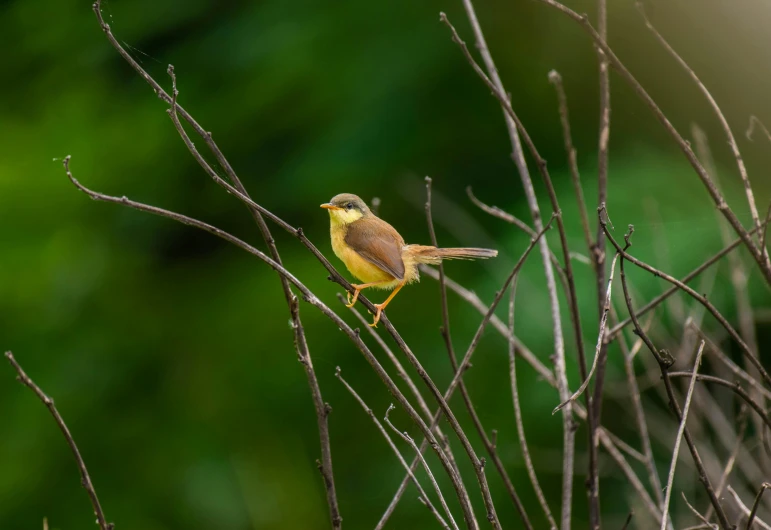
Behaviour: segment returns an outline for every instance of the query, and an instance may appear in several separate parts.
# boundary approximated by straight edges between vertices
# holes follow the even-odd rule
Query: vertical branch
[[[516,345],[513,340],[509,340],[508,343],[511,386],[516,426],[521,449],[527,472],[540,505],[551,528],[556,530],[557,526],[540,485],[534,468],[527,443],[521,411],[517,381],[516,368]],[[517,289],[517,280],[515,279],[510,288],[509,311],[509,336],[514,337],[516,287]]]
[[[558,105],[565,149],[568,157],[568,161],[572,182],[576,196],[584,238],[587,248],[592,258],[592,264],[596,267],[597,261],[592,250],[595,246],[593,240],[590,229],[589,218],[577,164],[577,155],[575,147],[573,146],[567,100],[561,76],[556,70],[551,70],[548,75],[549,82],[554,85],[558,100]]]
[[[517,123],[503,84],[488,48],[471,0],[462,0],[474,34],[477,47],[490,77],[488,81],[498,96],[503,108],[504,118],[512,146],[512,157],[520,175],[533,221],[534,229],[539,232],[543,226],[540,210],[524,156]],[[568,384],[566,372],[564,341],[556,282],[550,258],[550,253],[547,241],[544,237],[539,246],[545,273],[551,309],[555,350],[555,372],[557,376],[560,400],[566,400],[569,396]],[[563,409],[563,469],[568,472],[563,474],[561,530],[570,530],[572,515],[572,491],[574,467],[574,461],[570,460],[574,455],[575,433],[573,427],[572,407],[568,406]],[[483,72],[473,60],[463,42],[442,12],[439,17],[452,29],[454,41],[460,45],[467,57],[478,72],[487,79]],[[581,356],[578,363],[584,380],[586,373],[585,360]],[[577,339],[579,356],[583,355],[579,325]],[[569,270],[570,264],[568,257],[565,267]],[[555,213],[559,212],[559,208],[553,208]],[[593,461],[590,465],[590,472],[593,467]],[[590,451],[590,456],[597,453]]]
[[[97,519],[97,523],[101,530],[110,530],[114,529],[114,524],[107,522],[84,460],[68,428],[56,407],[53,399],[48,396],[25,372],[16,360],[11,351],[6,351],[5,356],[16,372],[18,381],[30,389],[47,408],[63,435],[75,459],[81,475],[81,483],[89,497]]]
[[[626,277],[624,264],[628,256],[625,251],[631,244],[630,239],[633,229],[631,225],[629,231],[625,237],[626,245],[624,250],[617,244],[608,231],[604,221],[600,215],[600,221],[606,236],[617,250],[622,254],[620,269],[622,287],[628,311],[632,320],[636,333],[645,343],[659,365],[670,406],[678,421],[682,421],[682,413],[674,393],[668,372],[669,367],[673,364],[674,360],[668,352],[664,350],[659,351],[640,325],[636,312],[633,308]],[[708,477],[702,461],[687,427],[684,427],[684,436],[698,473],[699,479],[702,483],[708,495],[717,515],[723,530],[731,530],[731,526]]]
[[[759,505],[761,499],[766,489],[771,488],[771,484],[764,482],[761,487],[756,497],[754,502],[749,516],[747,521],[746,530],[751,530],[754,521]]]
[[[532,528],[524,506],[518,496],[512,481],[507,472],[498,454],[494,443],[488,436],[477,413],[465,384],[461,378],[458,385],[465,405],[471,417],[476,429],[497,469],[512,500],[526,528]],[[438,264],[441,299],[442,323],[441,332],[454,373],[458,375],[459,368],[451,337],[445,278],[443,263]],[[431,245],[438,247],[438,243],[435,232],[432,215],[432,181],[431,177],[425,177],[427,198],[425,208]]]
[[[676,437],[672,455],[663,508],[663,513],[660,526],[660,530],[664,530],[667,528],[669,507],[676,466],[679,454],[680,446],[685,429],[691,402],[703,353],[705,342],[701,341],[697,354],[683,409],[682,416]]]

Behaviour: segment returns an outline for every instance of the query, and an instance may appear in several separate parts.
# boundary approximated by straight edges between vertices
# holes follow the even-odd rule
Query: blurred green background
[[[298,363],[277,276],[265,264],[205,233],[122,207],[92,202],[68,183],[60,159],[71,154],[74,176],[97,191],[129,197],[205,219],[264,248],[247,211],[209,180],[189,155],[165,112],[166,107],[108,44],[86,0],[36,2],[8,1],[0,5],[3,81],[0,92],[0,349],[10,349],[32,377],[55,399],[84,455],[108,518],[121,529],[321,529],[329,527],[323,487],[314,462],[319,457],[318,428],[304,372]],[[256,201],[304,231],[331,259],[327,214],[317,206],[341,191],[382,199],[381,214],[411,242],[427,244],[423,176],[433,176],[439,244],[498,247],[501,257],[485,263],[453,262],[445,270],[488,303],[528,241],[520,232],[472,207],[464,188],[530,222],[499,107],[452,42],[438,15],[444,10],[470,45],[472,35],[459,1],[325,2],[301,1],[109,0],[102,9],[120,43],[166,88],[166,64],[176,65],[181,102],[215,138]],[[552,172],[575,252],[585,252],[567,169],[550,70],[561,72],[567,90],[575,143],[590,213],[596,208],[597,66],[591,42],[575,24],[539,2],[486,0],[475,5],[508,92]],[[618,76],[613,75],[609,210],[618,235],[635,223],[634,253],[680,277],[721,247],[716,213],[697,177],[655,119]],[[729,5],[717,0],[654,1],[648,5],[652,19],[713,91],[740,141],[761,210],[769,200],[768,144],[747,142],[743,135],[750,113],[770,121],[767,28],[771,7],[758,0]],[[333,375],[336,366],[381,417],[392,399],[349,340],[312,306],[300,307],[324,398],[333,408],[330,421],[335,479],[345,528],[373,528],[404,474],[374,426]],[[0,379],[0,529],[38,529],[47,516],[53,529],[92,528],[94,519],[71,455],[46,410],[5,365]],[[632,2],[610,2],[610,43],[686,137],[695,121],[708,132],[730,203],[746,225],[750,215],[725,138],[696,87],[646,31]],[[466,380],[487,429],[498,429],[499,451],[537,528],[546,525],[527,479],[514,429],[505,341],[491,329],[485,335]],[[541,483],[557,514],[561,463],[561,418],[550,414],[558,396],[523,363],[519,370],[525,425]],[[441,388],[452,376],[440,336],[439,286],[429,278],[398,295],[388,314]],[[554,347],[540,257],[533,254],[520,281],[518,335],[547,366]],[[334,298],[339,289],[299,242],[277,228],[273,232],[285,263],[310,289],[356,326],[356,320]],[[640,446],[628,416],[617,349],[611,348],[604,422],[636,447]],[[635,499],[613,463],[603,454],[601,490],[605,525],[619,528]],[[596,339],[596,295],[590,267],[575,261],[588,352]],[[449,296],[455,350],[465,351],[481,317],[453,294]],[[392,528],[423,528],[435,525],[410,489],[392,519]],[[573,527],[587,528],[584,486],[586,430],[580,426]],[[487,471],[505,528],[521,525],[492,466]],[[733,294],[723,265],[710,299],[734,320]],[[664,323],[653,328],[663,347],[679,344],[682,329],[668,309],[660,311]],[[663,290],[661,282],[637,270],[629,272],[641,302]],[[570,386],[578,387],[574,340],[565,319]],[[485,452],[458,398],[451,401],[480,456]],[[753,271],[752,302],[761,309],[770,299]],[[705,504],[685,464],[679,485]],[[595,18],[595,3],[572,1],[570,6]],[[533,174],[544,215],[550,212],[539,177]],[[653,442],[665,469],[669,446]],[[690,523],[679,495],[672,510]],[[393,420],[416,435],[401,410]],[[646,404],[657,408],[657,392],[646,390]],[[634,523],[647,527],[644,513]],[[557,252],[556,232],[548,237]]]

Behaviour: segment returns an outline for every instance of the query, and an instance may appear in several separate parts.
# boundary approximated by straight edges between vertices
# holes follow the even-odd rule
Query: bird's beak
[[[323,203],[325,204],[321,204],[320,207],[325,209],[332,210],[340,210],[343,208],[330,204],[332,203]]]

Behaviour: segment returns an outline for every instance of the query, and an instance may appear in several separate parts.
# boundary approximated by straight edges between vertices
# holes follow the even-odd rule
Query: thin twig
[[[647,27],[666,50],[685,71],[694,82],[707,100],[718,120],[728,140],[729,145],[736,161],[740,176],[744,186],[753,222],[756,229],[760,230],[760,219],[752,188],[744,162],[737,143],[729,125],[722,111],[712,95],[693,70],[658,31],[652,24],[646,13],[642,2],[637,1],[636,5]]]
[[[634,511],[630,511],[626,519],[624,524],[621,528],[621,530],[626,530],[629,526],[634,515]]]
[[[738,382],[733,383],[719,377],[708,375],[698,374],[696,376],[697,380],[720,385],[730,389],[738,396],[744,400],[759,416],[766,425],[771,428],[771,419],[763,408],[740,386]],[[690,372],[669,372],[669,377],[685,377],[692,376]]]
[[[115,524],[107,522],[85,462],[70,431],[56,407],[53,399],[46,394],[25,372],[15,358],[11,351],[6,351],[5,356],[17,374],[17,380],[30,389],[48,409],[70,448],[79,469],[81,478],[81,484],[87,493],[97,519],[97,523],[101,530],[113,530]]]
[[[597,367],[598,361],[603,343],[604,335],[607,321],[610,310],[610,301],[613,276],[616,263],[619,257],[617,252],[611,266],[611,270],[607,288],[602,290],[606,293],[605,301],[601,318],[594,360],[587,378],[568,400],[558,405],[552,412],[553,415],[560,410],[570,402],[574,402],[584,391],[587,387],[594,372]]]
[[[599,443],[605,448],[627,478],[632,486],[638,494],[643,504],[657,522],[661,518],[661,513],[633,469],[616,446],[611,435],[600,426],[598,433]],[[557,380],[553,374],[527,347],[518,337],[511,335],[506,325],[497,316],[493,315],[490,320],[490,324],[508,341],[514,343],[521,357],[537,372],[538,376],[554,388],[558,387]],[[446,284],[448,288],[457,294],[483,315],[487,312],[488,308],[475,293],[466,289],[446,276]],[[577,417],[586,421],[586,410],[577,402],[572,405]],[[438,280],[438,272],[433,268],[423,265],[420,270],[423,274]]]
[[[590,229],[589,218],[577,163],[577,153],[572,141],[568,104],[561,76],[556,70],[551,70],[548,75],[549,82],[554,86],[557,94],[559,111],[565,148],[568,158],[568,162],[572,182],[576,196],[584,238],[587,248],[591,256],[594,244]],[[596,265],[596,259],[593,257],[591,261],[594,267]]]
[[[636,313],[633,307],[626,278],[624,263],[627,255],[625,251],[631,244],[630,239],[632,232],[632,226],[625,237],[626,245],[623,250],[609,237],[609,233],[600,214],[599,218],[606,234],[618,251],[622,253],[621,268],[621,281],[627,308],[634,325],[636,334],[640,336],[657,361],[661,372],[670,406],[678,421],[683,421],[680,407],[675,397],[671,382],[668,376],[668,369],[672,364],[674,360],[668,352],[657,350],[655,346],[645,331],[641,327]],[[684,436],[698,473],[699,479],[702,483],[714,507],[723,530],[731,530],[731,526],[707,475],[704,465],[693,440],[686,426],[684,427]]]
[[[654,114],[684,154],[707,190],[716,206],[726,218],[731,226],[747,247],[766,280],[771,284],[771,268],[764,256],[752,239],[749,232],[744,228],[736,215],[730,207],[694,153],[688,141],[684,139],[644,88],[624,65],[589,21],[587,16],[579,14],[556,0],[538,0],[559,11],[576,22],[585,30],[595,43],[605,54],[610,63],[633,89],[646,105]],[[502,94],[495,94],[499,99]]]
[[[682,278],[679,282],[686,284],[742,244],[742,239],[737,239],[704,262]],[[659,305],[673,294],[680,289],[675,285],[664,292],[640,308],[637,316],[642,316]],[[628,317],[610,329],[607,335],[609,342],[613,340],[622,329],[632,323],[631,318]],[[764,222],[763,227],[768,226],[769,222]],[[749,233],[753,234],[757,231],[754,229]]]
[[[717,525],[710,523],[707,516],[703,515],[699,512],[690,504],[685,495],[685,493],[681,492],[682,497],[684,501],[693,514],[706,525],[706,527],[714,530],[718,529]]]
[[[680,425],[675,440],[667,483],[665,497],[663,507],[663,513],[660,526],[660,530],[664,530],[667,528],[669,507],[673,485],[674,477],[681,443],[685,429],[691,402],[704,349],[705,344],[702,340],[698,350],[681,417]]]
[[[516,492],[513,482],[509,476],[497,452],[494,442],[490,440],[476,411],[465,383],[461,379],[459,385],[462,398],[471,417],[477,431],[488,453],[500,475],[509,494],[526,528],[532,528],[524,506]],[[453,371],[457,373],[459,368],[452,342],[451,335],[444,270],[442,262],[438,266],[441,301],[442,321],[441,333],[443,338]],[[425,209],[430,241],[433,246],[438,247],[438,243],[434,227],[432,213],[432,180],[428,175],[425,179],[426,185],[426,200]],[[517,282],[515,277],[513,283]]]
[[[425,505],[445,530],[449,530],[451,528],[433,505],[424,490],[388,433],[377,418],[371,408],[370,409],[359,395],[341,375],[340,367],[337,367],[335,375],[352,395],[365,411],[375,424],[395,454],[397,458],[409,475],[411,480],[416,487]],[[452,527],[458,529],[454,523]]]
[[[294,343],[298,358],[306,373],[317,418],[319,432],[321,456],[318,466],[324,482],[332,527],[337,530],[341,528],[342,520],[336,493],[332,463],[328,419],[331,408],[323,399],[312,361],[304,329],[300,317],[299,301],[292,291],[287,279],[279,274],[285,299],[290,312],[291,325],[294,335]],[[191,153],[201,166],[211,174],[216,174],[208,165],[200,155],[179,121],[179,113],[177,80],[173,65],[169,65],[167,71],[172,81],[172,93],[170,107],[167,111],[176,129]],[[271,233],[258,209],[248,207],[261,232],[273,260],[279,264],[283,264]],[[237,191],[247,197],[247,192],[219,149],[212,141],[209,146],[228,173],[230,179]]]
[[[640,268],[645,270],[671,283],[681,290],[685,292],[706,308],[728,333],[731,337],[740,347],[744,355],[758,370],[766,382],[771,384],[771,377],[751,350],[734,328],[730,324],[727,320],[714,306],[705,296],[700,294],[685,284],[660,270],[655,268],[628,254],[615,240],[610,233],[605,223],[601,220],[606,236],[616,249],[621,253],[623,258]],[[632,224],[629,229],[633,229]]]
[[[358,330],[353,329],[317,297],[289,271],[259,250],[230,234],[213,226],[193,218],[168,210],[130,200],[126,197],[115,197],[99,193],[87,188],[75,179],[69,169],[69,157],[65,157],[64,164],[66,173],[73,185],[94,200],[124,205],[134,209],[167,218],[208,232],[229,242],[253,255],[281,274],[302,293],[303,299],[319,309],[341,329],[358,348],[394,397],[401,405],[430,442],[451,480],[458,496],[464,513],[464,518],[468,526],[476,529],[476,523],[470,501],[465,486],[446,455],[442,450],[432,432],[395,384],[360,337]],[[297,230],[297,236],[307,242],[301,230]],[[349,289],[350,285],[340,277],[340,281]],[[329,264],[333,274],[340,275]],[[370,308],[371,304],[367,300],[364,306]],[[322,262],[329,263],[324,258]]]
[[[511,105],[486,44],[471,1],[464,0],[464,5],[475,35],[476,43],[489,74],[489,78],[476,62],[463,41],[444,13],[440,13],[440,20],[446,24],[451,31],[453,40],[460,48],[472,68],[496,95],[504,111],[507,127],[512,144],[512,156],[520,173],[536,230],[540,222],[540,212],[532,183],[529,176],[520,141],[520,135],[536,160],[536,164],[548,191],[554,213],[560,212],[556,194],[544,162]],[[547,279],[547,288],[549,292],[555,341],[555,369],[559,383],[560,400],[564,402],[569,396],[564,353],[564,345],[556,286],[550,260],[548,245],[545,240],[541,245],[541,252]],[[561,530],[570,530],[572,516],[572,487],[574,468],[574,444],[575,436],[572,430],[572,411],[570,406],[563,408],[563,472]],[[586,380],[587,372],[582,335],[569,250],[563,220],[559,217],[557,223],[564,259],[564,268],[568,284],[568,300],[578,354],[578,364],[582,380]],[[596,460],[597,453],[593,437],[595,430],[591,407],[587,407],[590,436],[589,450],[590,502],[597,502],[595,491],[597,469]]]
[[[748,423],[748,407],[743,403],[738,415],[737,420],[739,427],[734,446],[726,463],[716,489],[716,495],[720,497],[726,485],[728,478],[732,471],[735,462],[744,442],[744,438]],[[705,514],[705,518],[708,520],[711,518],[714,507],[710,504]]]
[[[726,490],[733,496],[734,500],[738,507],[745,515],[749,517],[751,511],[742,501],[738,495],[733,488],[729,485]],[[762,528],[766,530],[771,530],[771,526],[760,519],[756,519],[754,522]]]
[[[389,416],[391,411],[395,408],[393,404],[390,404],[385,414],[384,419],[385,423],[399,436],[413,448],[421,462],[439,498],[441,504],[453,527],[458,530],[458,528],[446,502],[439,486],[428,464],[423,456],[417,445],[407,432],[401,432],[391,423]]]
[[[638,339],[632,349],[630,350],[623,334],[620,334],[618,342],[623,355],[627,385],[631,400],[641,444],[643,460],[648,474],[649,482],[659,506],[663,505],[663,497],[661,491],[661,484],[652,451],[645,413],[642,404],[642,400],[634,368],[634,357],[642,344],[642,339]],[[614,309],[612,316],[616,317]]]
[[[556,530],[557,526],[537,477],[536,471],[532,461],[527,443],[522,416],[518,388],[516,370],[516,344],[511,339],[508,343],[510,376],[516,428],[525,465],[529,478],[545,516],[551,528]],[[509,335],[514,337],[515,321],[515,305],[517,282],[516,278],[510,287],[509,310]]]
[[[759,505],[761,499],[766,489],[771,488],[771,484],[764,482],[761,486],[756,497],[754,502],[749,516],[747,521],[746,530],[751,530]]]
[[[556,215],[553,215],[542,231],[538,233],[536,238],[531,239],[530,243],[510,273],[500,291],[498,291],[490,307],[485,309],[483,318],[449,386],[443,397],[444,402],[449,400],[458,386],[464,372],[469,367],[471,358],[476,349],[487,326],[494,318],[494,312],[509,286],[521,269],[530,253],[537,243],[551,226]],[[387,515],[399,501],[404,491],[404,487],[407,476],[402,482],[386,512]],[[441,417],[442,409],[438,409],[431,424],[432,429],[437,425]],[[377,527],[382,528],[387,520],[384,515]],[[483,466],[480,461],[477,468],[477,473],[483,473]]]

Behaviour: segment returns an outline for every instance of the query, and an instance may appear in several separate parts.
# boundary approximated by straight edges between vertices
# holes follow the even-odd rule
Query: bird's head
[[[321,208],[325,208],[329,211],[331,223],[344,225],[352,223],[368,215],[372,215],[366,203],[356,195],[344,193],[335,196],[327,203],[321,204]]]

